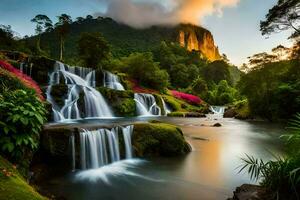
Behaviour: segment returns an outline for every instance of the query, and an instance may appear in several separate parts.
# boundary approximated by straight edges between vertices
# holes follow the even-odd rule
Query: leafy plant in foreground
[[[0,151],[7,155],[9,157],[16,161],[31,152],[37,149],[38,143],[39,133],[43,125],[46,120],[46,111],[44,105],[41,101],[36,95],[34,91],[30,90],[16,90],[14,91],[5,91],[0,97],[0,144],[1,146]]]
[[[266,162],[261,159],[254,158],[253,156],[246,155],[246,158],[242,158],[243,163],[241,166],[240,172],[246,170],[252,179],[257,180],[255,181],[261,180],[260,184],[266,188],[272,195],[273,199],[299,199],[300,187],[300,152],[299,148],[300,144],[300,114],[297,114],[295,119],[290,122],[289,130],[291,130],[290,134],[284,135],[281,138],[285,138],[289,145],[297,147],[296,149],[292,151],[286,158],[276,157],[274,161],[268,161]]]

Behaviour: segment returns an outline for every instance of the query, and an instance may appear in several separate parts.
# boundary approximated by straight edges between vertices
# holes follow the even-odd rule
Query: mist
[[[190,23],[200,25],[203,18],[208,15],[215,14],[222,15],[223,8],[236,6],[239,0],[163,0],[165,1],[149,0],[148,1],[142,0],[139,1],[135,0],[97,0],[106,5],[106,11],[103,13],[95,13],[95,15],[102,15],[110,17],[117,21],[128,25],[137,28],[143,28],[148,27],[154,25],[174,25],[180,23]]]

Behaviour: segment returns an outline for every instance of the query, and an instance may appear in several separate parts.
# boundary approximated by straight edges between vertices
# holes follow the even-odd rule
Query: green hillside
[[[77,42],[82,32],[100,32],[112,47],[112,53],[114,57],[128,56],[131,52],[143,52],[148,51],[159,45],[161,41],[166,41],[173,42],[178,41],[178,35],[179,29],[189,31],[193,28],[198,37],[202,37],[204,32],[210,33],[209,31],[201,27],[189,25],[180,25],[173,27],[159,26],[155,26],[145,29],[137,29],[118,23],[112,19],[100,17],[96,19],[85,19],[82,21],[75,21],[70,26],[70,32],[66,39],[64,55],[64,59],[70,62],[76,60],[77,54]],[[59,38],[57,33],[55,30],[48,33],[44,33],[41,37],[41,48],[45,51],[49,53],[51,58],[59,58]],[[32,46],[35,45],[35,36],[30,38],[26,39]]]

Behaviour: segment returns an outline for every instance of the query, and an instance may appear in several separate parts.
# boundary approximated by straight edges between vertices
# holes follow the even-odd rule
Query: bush
[[[4,91],[2,95],[0,95],[0,139],[1,151],[15,162],[23,161],[25,156],[30,156],[30,153],[37,149],[38,143],[39,133],[41,129],[43,124],[46,120],[45,116],[46,112],[44,105],[41,101],[36,95],[34,91],[30,90],[17,90],[13,91]]]

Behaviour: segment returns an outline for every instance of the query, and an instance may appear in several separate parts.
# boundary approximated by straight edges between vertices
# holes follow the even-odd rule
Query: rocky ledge
[[[271,199],[267,192],[263,187],[255,185],[245,184],[241,186],[236,188],[235,192],[234,190],[234,194],[233,198],[229,198],[228,200],[269,200]]]

